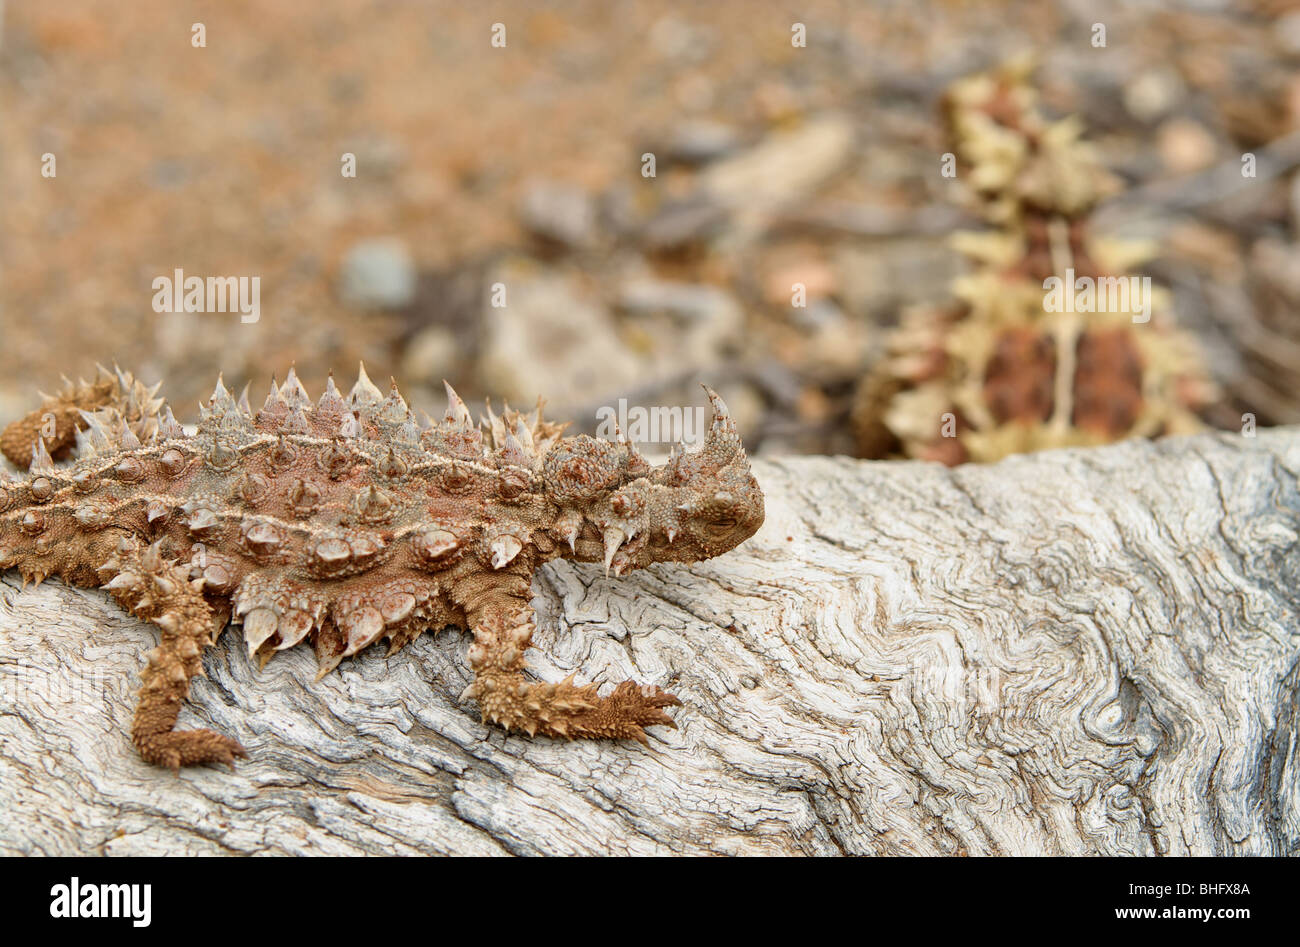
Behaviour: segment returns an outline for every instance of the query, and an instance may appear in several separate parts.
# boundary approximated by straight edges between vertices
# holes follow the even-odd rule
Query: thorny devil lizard
[[[658,562],[692,562],[723,554],[754,534],[765,518],[763,499],[726,406],[709,388],[713,418],[702,448],[674,451],[666,465],[651,467],[629,442],[562,435],[566,426],[543,421],[541,411],[492,413],[475,426],[464,402],[447,385],[448,409],[442,422],[418,421],[393,384],[387,397],[365,376],[365,368],[346,399],[331,380],[314,405],[293,370],[256,413],[218,382],[192,436],[187,434],[158,394],[121,369],[69,387],[0,435],[0,450],[28,474],[16,480],[0,472],[0,569],[18,568],[25,582],[57,575],[75,585],[104,587],[130,612],[159,626],[161,644],[147,654],[131,740],[146,761],[175,768],[247,755],[239,742],[211,730],[173,730],[192,677],[202,673],[201,655],[233,618],[242,622],[246,647],[263,663],[277,652],[310,639],[322,675],[381,638],[396,652],[427,630],[457,624],[474,634],[467,658],[475,676],[461,698],[476,698],[484,720],[531,735],[646,740],[644,726],[675,724],[664,708],[681,702],[656,686],[625,681],[601,697],[596,686],[528,681],[522,660],[534,632],[529,583],[535,568],[556,557],[600,563],[617,575]]]

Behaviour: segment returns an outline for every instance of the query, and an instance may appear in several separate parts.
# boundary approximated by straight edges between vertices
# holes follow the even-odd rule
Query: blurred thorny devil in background
[[[993,460],[1025,451],[1191,432],[1203,426],[1195,413],[1216,398],[1197,339],[1176,327],[1167,292],[1133,271],[1157,251],[1149,242],[1108,238],[1090,231],[1088,214],[1102,200],[1119,192],[1119,181],[1102,166],[1075,116],[1051,122],[1038,109],[1032,60],[1023,58],[953,83],[944,98],[944,111],[953,147],[953,163],[969,204],[991,227],[985,231],[954,233],[953,246],[972,262],[972,270],[953,279],[951,303],[910,307],[887,343],[887,353],[862,381],[853,412],[860,455],[874,458],[901,455],[952,464]]]

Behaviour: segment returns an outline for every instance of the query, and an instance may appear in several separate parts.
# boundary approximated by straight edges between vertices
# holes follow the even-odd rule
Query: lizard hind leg
[[[621,682],[610,695],[599,697],[596,684],[574,685],[572,676],[559,683],[529,682],[523,675],[523,651],[530,645],[533,628],[530,610],[525,608],[508,615],[500,613],[484,617],[474,625],[474,642],[467,657],[476,677],[461,698],[477,698],[485,722],[493,722],[510,730],[570,739],[583,738],[635,739],[647,745],[645,727],[652,725],[677,726],[663,708],[681,704],[677,698],[653,685],[639,685],[632,681]]]
[[[101,578],[109,578],[105,587],[130,612],[159,626],[160,646],[150,651],[141,674],[142,686],[132,726],[132,740],[144,761],[178,770],[182,766],[214,762],[232,764],[235,757],[247,756],[243,746],[231,739],[208,729],[180,731],[173,730],[192,677],[202,673],[201,652],[210,642],[215,616],[202,594],[202,580],[189,580],[188,567],[163,559],[158,542],[142,551],[132,539],[123,538],[116,552],[100,569]]]

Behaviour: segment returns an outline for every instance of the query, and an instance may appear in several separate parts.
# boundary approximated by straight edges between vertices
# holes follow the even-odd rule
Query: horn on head
[[[713,415],[703,449],[718,456],[719,460],[725,461],[741,449],[741,445],[735,422],[731,416],[725,403],[715,391],[706,385],[702,385],[712,405]]]

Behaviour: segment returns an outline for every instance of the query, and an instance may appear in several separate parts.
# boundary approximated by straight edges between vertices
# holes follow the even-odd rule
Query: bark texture
[[[470,681],[462,632],[430,633],[389,661],[373,648],[317,684],[311,651],[293,648],[259,671],[229,634],[208,654],[179,724],[226,732],[250,750],[234,769],[158,770],[139,761],[128,736],[143,657],[156,633],[120,610],[106,594],[49,584],[21,593],[15,572],[0,587],[0,845],[4,853],[157,853],[1300,854],[1300,762],[1297,758],[1297,697],[1300,681],[1300,429],[1280,429],[1253,436],[1213,435],[1036,454],[981,468],[798,457],[753,465],[767,498],[767,524],[735,553],[689,567],[659,565],[619,580],[592,566],[552,563],[533,580],[539,622],[530,664],[539,678],[658,683],[679,695],[678,730],[654,729],[650,747],[506,736],[456,699]]]

